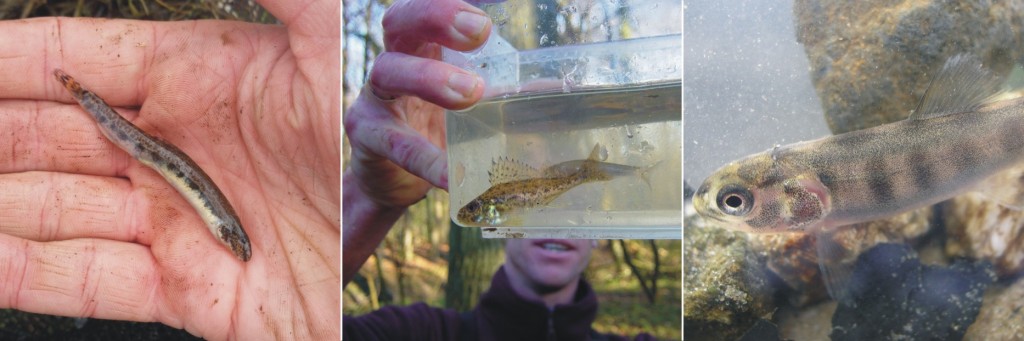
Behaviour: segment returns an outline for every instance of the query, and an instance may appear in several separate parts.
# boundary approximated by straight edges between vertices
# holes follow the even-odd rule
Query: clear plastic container
[[[481,226],[485,237],[516,238],[600,238],[679,239],[681,235],[682,197],[681,162],[681,35],[669,35],[517,51],[495,34],[484,49],[466,54],[446,52],[445,59],[481,75],[488,84],[484,100],[469,110],[446,113],[451,218],[462,226]],[[553,194],[551,202],[529,205],[501,205],[482,210],[485,216],[502,218],[461,221],[458,212],[486,192],[488,198],[505,197]],[[592,164],[612,178],[602,180],[600,175],[581,175],[573,173],[595,152]],[[524,183],[496,193],[488,189],[511,179]],[[511,178],[506,170],[494,169],[496,164],[534,170],[516,171]],[[578,182],[573,176],[589,179]],[[533,178],[556,179],[541,181]]]

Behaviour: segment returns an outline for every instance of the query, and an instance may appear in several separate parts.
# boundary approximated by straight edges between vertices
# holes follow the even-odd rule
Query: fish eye
[[[750,211],[753,205],[753,198],[751,193],[746,188],[735,186],[728,186],[720,191],[717,198],[717,204],[720,210],[727,214],[735,216],[740,216],[744,215]]]
[[[474,200],[473,200],[465,206],[465,209],[472,212],[477,211],[479,208],[480,204],[478,201]]]

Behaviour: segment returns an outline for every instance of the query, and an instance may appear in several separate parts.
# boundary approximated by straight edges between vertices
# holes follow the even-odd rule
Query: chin
[[[555,287],[560,288],[568,285],[577,280],[580,276],[568,276],[574,269],[543,269],[547,271],[539,271],[534,276],[533,281],[539,285],[550,287]]]

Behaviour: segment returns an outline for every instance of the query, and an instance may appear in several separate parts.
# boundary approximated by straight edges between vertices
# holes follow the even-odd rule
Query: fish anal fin
[[[1003,81],[1002,77],[993,74],[988,68],[984,67],[978,57],[968,54],[959,54],[949,58],[928,87],[918,106],[908,119],[914,120],[925,119],[951,114],[973,111],[990,101],[998,92]]]
[[[517,160],[507,157],[502,157],[492,161],[492,167],[488,173],[490,185],[494,185],[519,180],[541,177],[541,172],[530,166]]]
[[[1024,209],[1024,167],[1017,166],[995,174],[989,177],[976,186],[972,192],[976,193],[984,199],[993,202],[1010,209],[1018,211]]]

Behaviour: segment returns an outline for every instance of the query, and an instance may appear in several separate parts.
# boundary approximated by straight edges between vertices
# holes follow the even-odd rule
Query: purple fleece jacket
[[[629,340],[620,336],[591,333],[591,325],[596,316],[598,304],[596,296],[587,282],[581,279],[573,302],[565,305],[557,305],[551,311],[540,301],[524,299],[513,291],[503,267],[496,272],[489,290],[483,295],[470,320],[476,324],[476,328],[460,326],[462,320],[459,313],[452,309],[439,309],[420,303],[405,307],[389,306],[358,317],[343,316],[343,338],[349,340],[456,340],[465,339],[463,333],[474,328],[479,340],[590,340],[594,339],[617,340]],[[640,334],[634,340],[654,340],[649,334]]]

